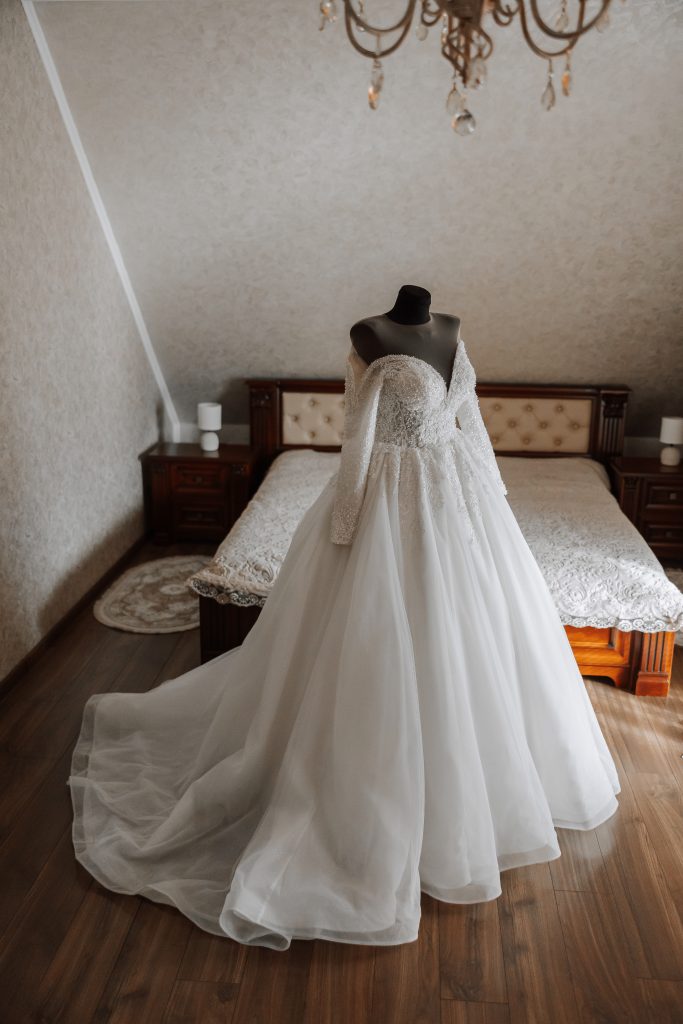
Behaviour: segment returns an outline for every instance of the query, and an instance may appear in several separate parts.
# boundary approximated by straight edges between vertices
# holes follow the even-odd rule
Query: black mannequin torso
[[[365,362],[369,364],[379,357],[390,354],[410,355],[423,359],[441,374],[448,386],[450,380],[459,333],[460,321],[458,317],[446,314],[430,313],[431,294],[424,289],[409,285],[401,287],[394,308],[386,314],[368,317],[354,324],[350,332],[353,347]]]

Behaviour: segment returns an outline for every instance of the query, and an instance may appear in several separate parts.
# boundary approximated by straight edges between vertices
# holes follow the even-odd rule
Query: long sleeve
[[[366,370],[359,386],[356,385],[352,363],[349,358],[345,389],[345,417],[340,460],[331,519],[331,539],[334,544],[351,545],[362,506],[373,445],[382,379],[381,367],[373,362]]]
[[[496,485],[501,489],[503,494],[507,494],[507,489],[500,473],[493,448],[481,414],[477,395],[473,387],[468,389],[456,411],[457,419],[463,434],[468,439],[475,455],[487,470]]]

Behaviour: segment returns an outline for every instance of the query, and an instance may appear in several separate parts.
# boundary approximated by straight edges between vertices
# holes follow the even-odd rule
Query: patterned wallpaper
[[[609,30],[582,40],[573,59],[574,90],[549,113],[540,106],[546,67],[524,45],[518,25],[493,29],[495,48],[487,85],[471,101],[478,129],[468,140],[455,137],[443,105],[450,81],[434,32],[424,44],[413,37],[385,63],[385,87],[379,110],[370,112],[365,98],[370,65],[350,48],[340,24],[320,33],[315,0],[263,7],[250,0],[149,0],[143,3],[49,3],[39,5],[41,19],[181,419],[193,420],[197,400],[223,400],[227,422],[248,419],[242,377],[250,375],[339,375],[347,348],[349,327],[358,317],[386,311],[403,281],[430,288],[436,310],[458,314],[479,379],[630,384],[634,393],[627,433],[654,434],[661,414],[682,414],[680,224],[682,179],[680,175],[683,7],[677,0],[615,2]]]
[[[138,453],[157,439],[162,415],[160,398],[19,0],[2,0],[0,7],[0,92],[3,112],[0,147],[0,337],[3,343],[0,383],[0,674],[2,678],[98,578],[117,560],[142,532],[142,492]]]

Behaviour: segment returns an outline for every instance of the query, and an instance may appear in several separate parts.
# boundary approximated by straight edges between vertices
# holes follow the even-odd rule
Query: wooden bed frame
[[[669,689],[674,646],[674,632],[645,633],[620,631],[614,628],[579,628],[564,626],[582,675],[609,678],[614,685],[639,695],[666,696]],[[604,463],[622,453],[626,410],[629,392],[628,387],[479,383],[476,388],[479,399],[494,398],[533,401],[539,399],[588,399],[590,403],[590,422],[586,455]],[[338,379],[327,380],[296,378],[258,378],[245,381],[250,391],[251,446],[256,457],[253,490],[258,486],[274,458],[283,451],[299,448],[311,448],[322,451],[339,451],[340,445],[290,444],[283,441],[283,396],[296,393],[343,394],[344,382]],[[201,596],[200,601],[200,638],[202,663],[241,643],[258,616],[261,607],[220,604],[212,598]],[[567,457],[577,452],[513,450],[506,448],[498,454],[531,457]]]

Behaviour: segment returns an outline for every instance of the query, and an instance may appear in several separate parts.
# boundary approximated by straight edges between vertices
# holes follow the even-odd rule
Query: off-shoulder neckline
[[[370,368],[378,364],[382,364],[386,362],[407,360],[413,363],[424,365],[434,373],[443,386],[446,396],[450,397],[454,387],[455,376],[461,353],[465,355],[464,340],[459,336],[457,343],[448,385],[441,373],[431,364],[421,357],[403,353],[388,353],[375,359],[368,363],[362,358],[352,345],[349,356],[354,355],[365,366],[359,385],[359,389],[366,380]]]

